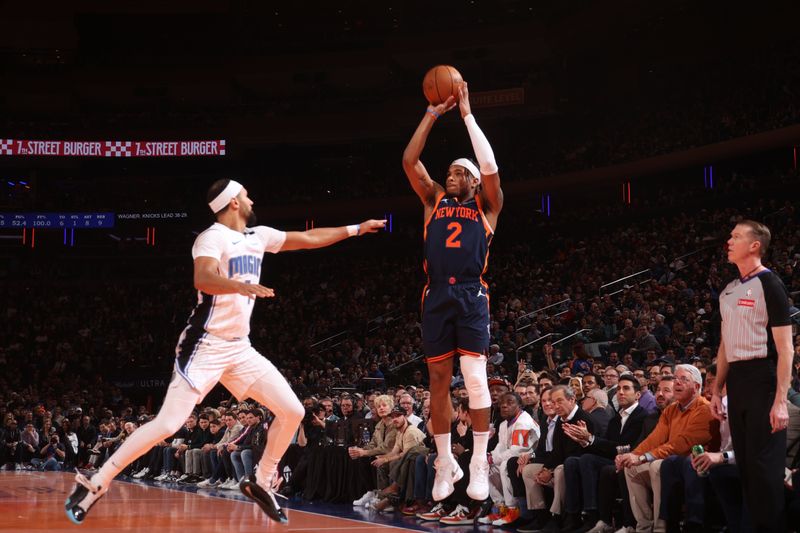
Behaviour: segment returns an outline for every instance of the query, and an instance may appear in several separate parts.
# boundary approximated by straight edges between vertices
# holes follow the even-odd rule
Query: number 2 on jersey
[[[451,222],[446,228],[452,232],[446,240],[446,248],[461,248],[461,242],[458,238],[462,231],[462,227],[460,223],[456,222]]]

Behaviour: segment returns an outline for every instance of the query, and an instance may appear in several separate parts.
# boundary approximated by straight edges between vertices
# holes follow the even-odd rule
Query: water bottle
[[[693,446],[691,450],[692,457],[697,457],[704,453],[704,447],[698,444]],[[707,477],[709,474],[709,470],[697,470],[698,477]]]
[[[362,447],[366,446],[370,443],[371,439],[371,437],[369,429],[367,425],[363,425],[362,428],[361,441],[361,445]]]

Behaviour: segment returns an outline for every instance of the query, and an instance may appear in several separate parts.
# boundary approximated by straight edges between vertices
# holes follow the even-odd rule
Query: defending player
[[[386,225],[384,220],[369,220],[360,224],[343,227],[314,229],[303,232],[285,232],[264,226],[254,226],[253,202],[242,185],[232,180],[219,180],[210,187],[207,200],[218,221],[198,236],[192,249],[194,261],[194,284],[198,291],[198,302],[178,340],[174,373],[163,404],[156,418],[133,433],[91,479],[78,472],[74,490],[65,503],[67,515],[74,523],[81,523],[94,503],[107,492],[111,482],[127,465],[147,451],[156,443],[175,433],[195,407],[219,381],[240,400],[250,397],[267,406],[277,417],[268,431],[266,448],[254,476],[246,477],[239,481],[242,492],[255,501],[270,518],[286,524],[287,518],[275,499],[273,486],[278,462],[288,446],[304,414],[304,409],[285,379],[272,363],[258,353],[249,342],[250,319],[255,299],[274,296],[273,290],[259,284],[264,251],[274,253],[291,250],[321,248],[351,237],[375,232]]]
[[[403,167],[412,186],[424,205],[425,233],[424,269],[429,279],[422,296],[422,318],[423,342],[429,368],[432,407],[431,415],[437,450],[436,473],[433,489],[433,500],[442,500],[454,491],[453,485],[464,475],[452,455],[450,439],[450,411],[449,388],[453,372],[453,358],[459,353],[461,369],[469,395],[469,405],[474,431],[474,447],[467,494],[475,500],[485,500],[489,493],[487,452],[491,401],[487,384],[486,355],[489,345],[489,306],[488,285],[481,279],[487,265],[489,248],[503,203],[498,170],[490,144],[471,114],[467,83],[460,86],[458,102],[451,95],[445,103],[428,108],[403,155]],[[419,158],[429,133],[437,119],[456,106],[460,108],[480,169],[470,159],[456,159],[449,167],[444,188],[432,180]]]

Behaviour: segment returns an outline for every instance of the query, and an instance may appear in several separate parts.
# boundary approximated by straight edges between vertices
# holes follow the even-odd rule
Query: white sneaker
[[[364,503],[364,507],[367,507],[379,501],[380,499],[380,491],[375,490],[377,491],[374,491],[370,498]]]
[[[629,527],[623,527],[619,529],[614,533],[635,533],[635,528]]]
[[[146,467],[141,470],[133,475],[134,480],[135,479],[140,479],[146,476],[149,472],[149,467]]]
[[[184,481],[190,477],[190,474],[188,474],[184,473],[184,474],[180,476],[177,480],[178,481]]]
[[[210,478],[204,480],[200,482],[195,485],[199,488],[213,488],[218,486],[220,482],[212,482]]]
[[[472,459],[469,466],[470,474],[470,480],[466,492],[469,497],[476,501],[483,501],[487,499],[489,495],[489,465],[486,460],[480,461]]]
[[[169,478],[169,473],[165,472],[154,478],[155,481],[164,481],[168,476]]]
[[[353,506],[366,506],[374,499],[376,495],[376,491],[367,491],[362,497],[358,499],[353,501]]]
[[[454,484],[460,480],[463,476],[463,471],[459,466],[455,459],[443,457],[436,457],[434,465],[435,469],[435,477],[432,490],[432,496],[435,501],[440,501],[446,498],[452,494],[454,490]]]
[[[614,531],[613,527],[602,520],[598,520],[595,526],[586,533],[613,533]]]
[[[220,488],[224,488],[226,490],[239,490],[239,483],[234,479],[230,479],[227,483],[221,486],[220,487]]]

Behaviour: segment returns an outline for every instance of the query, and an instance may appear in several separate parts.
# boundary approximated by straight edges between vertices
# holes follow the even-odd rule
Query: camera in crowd
[[[321,404],[317,404],[311,407],[305,409],[305,414],[303,420],[303,424],[311,424],[313,421],[315,415],[321,415],[323,418],[325,414],[325,408]]]

